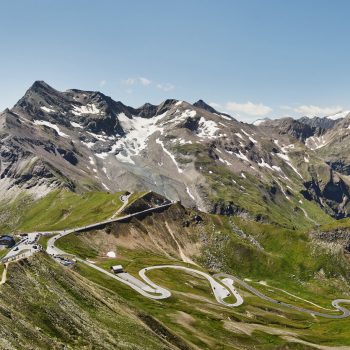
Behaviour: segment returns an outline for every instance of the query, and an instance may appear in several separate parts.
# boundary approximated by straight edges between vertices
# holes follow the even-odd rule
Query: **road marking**
[[[140,270],[139,274],[143,281],[135,282],[134,278],[120,277],[105,270],[87,261],[66,253],[55,247],[55,242],[59,239],[71,233],[84,231],[114,222],[120,221],[168,207],[173,203],[168,203],[160,206],[114,219],[110,219],[93,224],[81,227],[59,231],[38,232],[30,234],[32,239],[36,240],[39,235],[48,235],[57,234],[48,240],[46,252],[53,257],[63,255],[73,256],[76,260],[89,266],[127,285],[144,296],[151,299],[164,299],[171,296],[171,292],[151,281],[146,275],[146,271],[155,269],[172,268],[198,274],[207,279],[211,286],[214,295],[219,304],[230,307],[237,307],[243,303],[243,299],[234,287],[234,283],[239,284],[257,296],[272,303],[276,304],[315,316],[319,316],[327,318],[338,319],[344,318],[350,316],[350,311],[346,308],[339,305],[345,303],[350,303],[350,300],[344,299],[337,299],[332,301],[332,306],[343,314],[339,315],[331,315],[299,307],[272,299],[255,289],[245,282],[234,276],[228,274],[222,273],[211,276],[204,272],[183,266],[175,265],[160,265],[148,267]],[[15,255],[13,249],[8,253],[2,261],[8,261],[5,259],[11,259],[16,260],[33,255],[37,250],[27,248],[34,246],[23,242],[24,249],[19,250]],[[223,300],[229,296],[233,296],[237,299],[235,303],[227,303]],[[145,281],[150,286],[149,288],[142,285]],[[175,241],[180,249],[179,243]],[[21,243],[15,246],[20,247]],[[152,289],[154,293],[149,293]],[[173,238],[174,238],[170,230],[169,231]]]

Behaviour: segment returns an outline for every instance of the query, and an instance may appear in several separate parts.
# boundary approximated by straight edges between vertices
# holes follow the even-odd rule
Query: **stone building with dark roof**
[[[0,249],[6,248],[10,248],[15,245],[15,242],[12,236],[8,235],[3,235],[1,236],[0,237]]]

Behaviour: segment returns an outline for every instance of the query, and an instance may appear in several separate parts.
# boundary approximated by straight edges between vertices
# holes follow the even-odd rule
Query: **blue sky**
[[[35,80],[43,80],[59,90],[73,88],[99,90],[115,99],[136,107],[146,102],[158,103],[167,98],[175,98],[193,102],[201,98],[222,110],[228,112],[242,120],[250,121],[267,116],[271,117],[333,114],[339,110],[350,109],[350,56],[348,15],[350,11],[350,1],[344,0],[178,0],[169,1],[165,0],[62,0],[58,1],[40,0],[0,0],[1,9],[0,32],[0,110],[12,106]]]

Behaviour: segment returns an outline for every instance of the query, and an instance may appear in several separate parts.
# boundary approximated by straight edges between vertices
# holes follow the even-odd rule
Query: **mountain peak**
[[[28,90],[29,91],[33,91],[37,92],[41,90],[50,91],[55,91],[53,92],[57,91],[45,82],[46,81],[40,80],[36,80]]]
[[[271,119],[267,117],[265,118],[255,120],[252,124],[256,126],[258,126],[264,124],[266,122],[271,120]]]
[[[223,116],[224,116],[230,119],[234,119],[233,117],[228,114],[217,111],[217,110],[205,102],[204,100],[200,99],[192,105],[198,108],[202,109],[208,112],[216,114]]]
[[[195,107],[203,109],[211,113],[218,113],[218,114],[220,113],[211,106],[204,101],[205,100],[200,99],[192,105],[195,106]]]

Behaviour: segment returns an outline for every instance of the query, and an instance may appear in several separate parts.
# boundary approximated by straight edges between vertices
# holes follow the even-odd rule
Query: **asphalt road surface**
[[[243,298],[234,287],[235,283],[240,285],[255,295],[266,301],[315,316],[319,316],[334,319],[340,319],[350,316],[350,311],[339,304],[350,303],[350,300],[344,299],[337,299],[332,301],[332,305],[336,311],[342,312],[336,315],[324,313],[296,306],[279,301],[265,295],[251,286],[247,283],[232,275],[221,273],[212,276],[200,270],[178,265],[160,265],[148,267],[140,270],[139,273],[141,280],[126,273],[116,274],[107,271],[90,262],[74,256],[76,260],[128,286],[145,297],[152,299],[165,299],[171,296],[170,291],[154,283],[151,279],[146,276],[146,272],[155,269],[172,269],[181,270],[191,274],[196,274],[207,279],[210,285],[214,296],[217,302],[228,307],[237,307],[243,303]],[[122,217],[109,219],[104,221],[81,227],[66,230],[58,231],[38,232],[30,233],[15,246],[8,253],[2,260],[2,262],[16,261],[25,258],[27,258],[39,251],[37,240],[41,235],[54,235],[48,240],[46,252],[54,258],[62,256],[73,256],[66,253],[55,246],[57,240],[71,233],[85,231],[91,229],[110,223],[120,221],[163,208],[169,207],[172,203],[167,203],[157,207],[148,209],[137,213],[126,215]],[[233,303],[229,303],[224,300],[232,295],[237,300]],[[128,198],[123,198],[123,201],[127,203]]]

